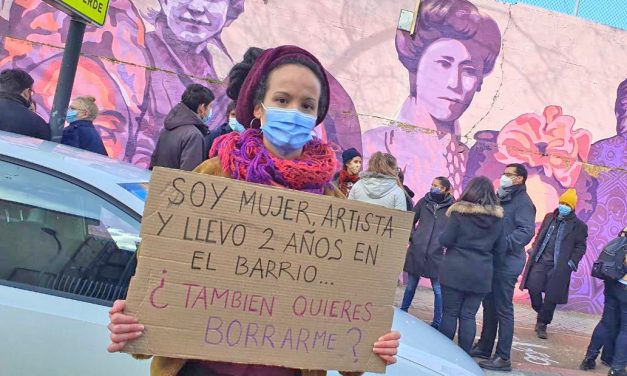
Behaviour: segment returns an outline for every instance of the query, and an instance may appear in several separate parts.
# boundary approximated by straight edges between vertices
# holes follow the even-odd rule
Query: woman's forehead
[[[273,70],[269,76],[268,81],[268,91],[277,92],[284,92],[293,95],[305,95],[315,99],[319,99],[321,92],[321,83],[315,74],[308,68],[300,65],[292,64],[287,64],[279,67]]]

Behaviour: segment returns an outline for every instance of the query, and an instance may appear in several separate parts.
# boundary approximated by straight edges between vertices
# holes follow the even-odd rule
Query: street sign
[[[98,26],[103,26],[105,21],[109,4],[109,0],[43,0],[51,5],[64,12],[70,15],[75,15],[88,23]]]

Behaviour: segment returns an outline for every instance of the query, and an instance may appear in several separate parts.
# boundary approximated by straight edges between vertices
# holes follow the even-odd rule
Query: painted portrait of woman
[[[460,139],[460,129],[458,121],[471,104],[475,95],[480,92],[484,78],[492,72],[501,47],[500,31],[495,21],[467,0],[422,0],[416,33],[412,35],[405,31],[397,31],[396,46],[399,59],[408,72],[409,86],[409,95],[403,103],[396,117],[396,122],[368,131],[364,135],[365,158],[377,151],[385,151],[397,156],[400,167],[406,170],[406,184],[415,190],[426,191],[435,176],[446,176],[452,181],[456,192],[460,191],[467,149]]]

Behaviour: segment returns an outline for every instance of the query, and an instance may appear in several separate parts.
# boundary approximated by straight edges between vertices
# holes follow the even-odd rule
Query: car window
[[[140,222],[99,196],[75,184],[43,172],[6,162],[0,160],[0,281],[7,281],[19,287],[35,287],[54,294],[63,293],[77,299],[92,298],[109,302],[126,296],[129,281],[135,267],[135,254],[139,240]]]
[[[123,183],[118,185],[120,185],[120,186],[134,195],[139,198],[143,201],[146,201],[148,188],[148,183]]]

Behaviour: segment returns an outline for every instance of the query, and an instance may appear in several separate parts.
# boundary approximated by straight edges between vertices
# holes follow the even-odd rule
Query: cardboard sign
[[[413,214],[354,201],[275,188],[193,173],[157,168],[153,173],[141,228],[142,243],[135,275],[132,279],[127,298],[127,308],[146,328],[143,337],[124,348],[129,353],[252,364],[262,364],[304,369],[384,372],[385,364],[371,351],[375,341],[391,329],[396,282],[404,260]]]
[[[103,26],[106,18],[109,4],[109,0],[45,0],[46,2],[60,10],[70,15],[75,15],[79,17],[83,20],[97,26]]]

